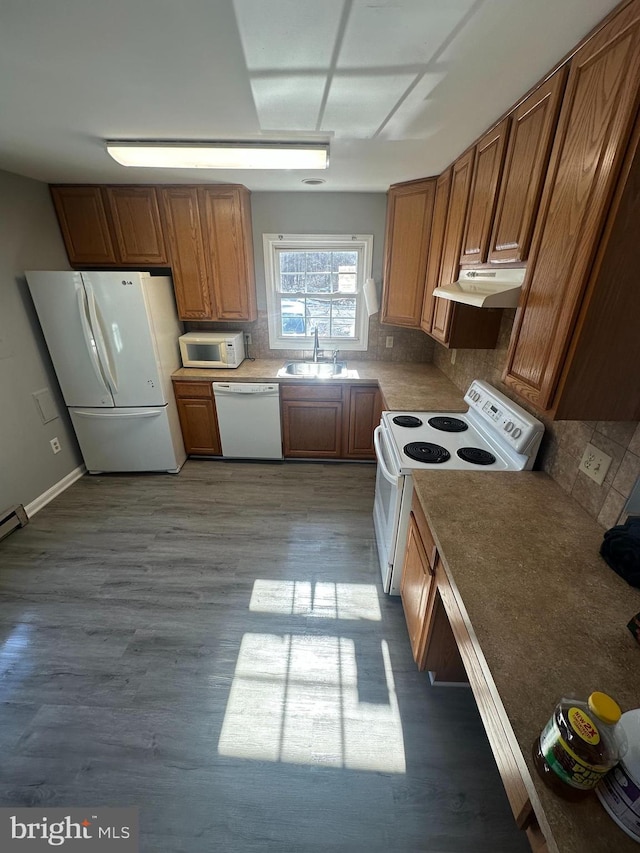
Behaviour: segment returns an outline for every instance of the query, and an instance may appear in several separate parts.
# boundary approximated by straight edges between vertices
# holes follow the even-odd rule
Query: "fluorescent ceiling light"
[[[111,157],[124,166],[163,168],[247,169],[327,169],[329,146],[324,143],[209,142],[173,142],[111,141],[106,143],[107,150]]]

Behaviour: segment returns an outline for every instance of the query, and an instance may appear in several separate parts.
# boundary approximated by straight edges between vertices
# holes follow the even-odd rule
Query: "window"
[[[312,347],[314,332],[317,327],[320,344],[327,349],[350,350],[366,350],[368,339],[368,318],[363,295],[364,281],[371,276],[372,235],[345,235],[333,236],[264,234],[264,248],[270,347],[276,349],[303,349]]]

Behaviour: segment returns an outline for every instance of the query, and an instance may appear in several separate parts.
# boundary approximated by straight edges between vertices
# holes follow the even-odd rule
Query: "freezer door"
[[[156,343],[143,295],[141,277],[146,274],[135,272],[82,272],[92,326],[95,331],[98,350],[105,365],[106,376],[116,407],[163,405],[167,402],[160,374]]]
[[[26,276],[29,287],[62,392],[68,406],[79,405],[95,407],[113,407],[114,401],[101,365],[97,345],[90,321],[89,308],[80,272],[42,271],[28,271]]]
[[[183,460],[177,458],[170,428],[167,407],[130,408],[106,410],[76,407],[68,409],[87,468],[90,473],[107,472],[178,471]]]

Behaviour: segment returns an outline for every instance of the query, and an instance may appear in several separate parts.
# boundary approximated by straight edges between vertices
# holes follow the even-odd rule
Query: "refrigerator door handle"
[[[90,360],[97,378],[107,394],[111,393],[100,368],[100,362],[97,350],[97,344],[94,336],[86,313],[87,309],[84,291],[80,287],[77,291],[77,300],[82,330]]]
[[[133,413],[123,412],[112,413],[103,412],[87,411],[79,409],[74,409],[74,414],[84,417],[101,419],[108,418],[149,418],[156,417],[162,414],[166,410],[163,408],[157,408],[142,412],[131,412]]]
[[[105,342],[102,325],[98,311],[95,295],[90,285],[85,282],[85,288],[87,293],[90,317],[100,361],[107,377],[107,381],[114,396],[117,394],[118,388],[116,379],[111,368],[111,363]]]

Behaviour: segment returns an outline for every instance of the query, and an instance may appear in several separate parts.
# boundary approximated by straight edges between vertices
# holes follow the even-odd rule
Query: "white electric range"
[[[401,573],[406,543],[413,488],[412,471],[430,468],[440,470],[522,471],[532,469],[544,431],[542,423],[486,382],[473,380],[463,399],[470,406],[466,412],[383,412],[381,422],[374,432],[377,467],[374,509],[374,525],[384,591],[396,595],[400,594]]]

